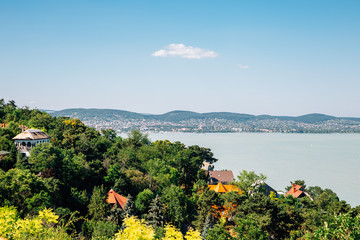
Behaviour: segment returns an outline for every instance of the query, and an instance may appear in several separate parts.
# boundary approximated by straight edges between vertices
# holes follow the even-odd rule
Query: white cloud
[[[238,64],[238,68],[243,69],[249,69],[250,67],[251,66],[240,64]]]
[[[190,46],[186,46],[183,44],[174,44],[174,43],[164,47],[164,49],[159,50],[153,53],[152,56],[159,57],[175,56],[179,56],[183,58],[192,59],[210,58],[214,58],[218,55],[216,52],[208,50]]]

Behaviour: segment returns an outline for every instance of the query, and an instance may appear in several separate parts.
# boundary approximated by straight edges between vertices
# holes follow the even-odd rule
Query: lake
[[[285,187],[290,185],[290,181],[300,179],[305,181],[307,186],[319,186],[323,188],[328,188],[336,192],[341,200],[345,200],[353,206],[360,205],[360,193],[359,188],[360,176],[359,172],[360,168],[360,134],[295,134],[273,133],[208,133],[204,134],[190,133],[150,133],[149,138],[153,141],[166,139],[172,141],[179,141],[187,145],[197,145],[210,148],[218,160],[215,164],[215,170],[229,169],[233,171],[235,176],[242,170],[253,171],[257,173],[262,173],[267,176],[267,183],[275,189],[284,191]]]

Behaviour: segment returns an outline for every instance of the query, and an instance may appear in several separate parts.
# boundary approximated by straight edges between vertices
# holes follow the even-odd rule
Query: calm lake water
[[[341,200],[345,200],[353,206],[360,205],[360,190],[359,186],[360,180],[360,134],[292,134],[270,133],[208,133],[204,134],[188,133],[150,133],[149,138],[153,141],[166,139],[172,141],[179,141],[187,145],[197,145],[210,148],[214,154],[218,161],[215,165],[216,170],[228,169],[233,171],[237,176],[240,170],[253,171],[267,175],[267,183],[275,189],[284,191],[285,187],[290,185],[290,181],[300,179],[305,181],[307,186],[319,186],[323,188],[329,188],[336,192]]]

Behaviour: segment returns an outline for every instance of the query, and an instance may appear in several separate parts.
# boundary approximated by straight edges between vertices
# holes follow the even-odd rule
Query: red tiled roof
[[[303,197],[304,196],[300,196],[303,194],[310,197],[312,199],[310,195],[305,191],[303,190],[302,186],[298,185],[293,183],[292,186],[292,187],[285,195],[285,197],[292,194],[293,198]]]
[[[124,207],[127,201],[127,198],[124,197],[117,193],[113,190],[111,189],[108,193],[108,197],[106,201],[107,203],[111,203],[115,204],[120,205],[121,208],[124,209]]]

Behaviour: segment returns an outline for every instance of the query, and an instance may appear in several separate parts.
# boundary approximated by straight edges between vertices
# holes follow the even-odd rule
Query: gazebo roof
[[[19,134],[12,139],[15,140],[35,140],[48,139],[51,137],[42,131],[37,129],[29,129]]]
[[[225,185],[220,182],[216,185],[208,185],[209,189],[214,191],[218,193],[224,193],[233,191],[237,191],[237,192],[241,193],[241,189],[234,185]]]
[[[106,201],[107,203],[111,203],[115,204],[120,205],[121,208],[124,209],[124,207],[128,199],[115,192],[112,188],[108,193],[108,197]]]

